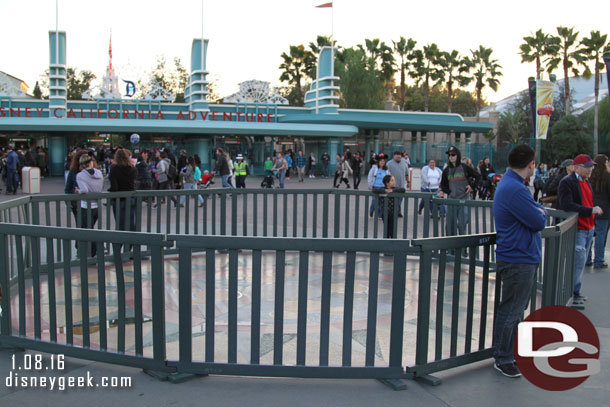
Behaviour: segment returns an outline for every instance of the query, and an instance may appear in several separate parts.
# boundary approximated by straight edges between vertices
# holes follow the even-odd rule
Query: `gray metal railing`
[[[82,196],[59,195],[26,197],[0,204],[0,231],[2,308],[4,313],[0,323],[0,343],[159,371],[274,376],[329,377],[426,378],[429,373],[473,362],[491,356],[490,332],[501,286],[495,278],[492,202],[439,200],[428,194],[394,194],[374,197],[383,204],[382,220],[369,216],[371,193],[358,191],[210,190],[90,194],[87,208],[77,209],[75,220],[70,202],[81,202]],[[567,304],[571,295],[576,215],[552,210],[550,221],[544,232],[543,259],[532,298],[531,311],[542,305]],[[83,216],[92,226],[93,200],[99,205],[96,229],[80,228]],[[120,231],[122,215],[127,230],[131,211],[135,213],[136,231]],[[414,284],[417,306],[409,301],[406,283]],[[185,206],[172,207],[171,197],[186,197]],[[469,211],[462,226],[457,211],[467,206]],[[389,211],[391,199],[404,216]],[[416,314],[415,332],[406,322]],[[391,226],[395,239],[383,239]],[[418,206],[421,199],[425,200],[421,215]],[[199,194],[206,200],[199,208]]]

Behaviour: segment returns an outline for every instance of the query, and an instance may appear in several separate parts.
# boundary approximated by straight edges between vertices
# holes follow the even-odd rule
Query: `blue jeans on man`
[[[514,362],[513,344],[518,325],[522,318],[524,312],[528,305],[532,292],[536,276],[538,264],[509,263],[502,261],[497,261],[497,274],[501,281],[502,296],[494,320],[493,342],[494,350],[494,357],[498,365]]]
[[[7,169],[7,176],[6,185],[7,193],[12,192],[16,192],[17,190],[18,182],[17,177],[17,173],[16,169]]]
[[[608,233],[608,228],[610,223],[610,219],[601,219],[596,216],[595,222],[594,241],[591,246],[594,248],[595,256],[593,261],[593,250],[589,250],[587,259],[586,264],[589,265],[593,263],[594,267],[603,267],[605,263],[605,249]]]
[[[221,176],[222,184],[223,187],[232,189],[233,187],[231,183],[229,182],[229,178],[232,176],[229,174],[225,175],[223,175]]]
[[[447,205],[446,226],[446,236],[462,235],[467,233],[467,226],[470,220],[470,208],[466,206]]]
[[[592,244],[594,232],[594,228],[587,230],[578,230],[576,237],[576,246],[574,260],[574,273],[573,280],[574,282],[573,293],[575,297],[581,296],[580,291],[582,284],[582,276],[584,271],[586,260]]]
[[[279,188],[284,189],[284,183],[286,175],[286,172],[284,171],[278,171],[279,184]]]

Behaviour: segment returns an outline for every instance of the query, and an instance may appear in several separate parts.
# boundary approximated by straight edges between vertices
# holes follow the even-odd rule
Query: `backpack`
[[[176,166],[172,163],[170,162],[168,167],[167,174],[168,178],[171,180],[175,179],[177,175],[177,170]]]

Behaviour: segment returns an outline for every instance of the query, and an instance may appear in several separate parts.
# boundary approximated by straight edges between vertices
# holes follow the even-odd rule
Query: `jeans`
[[[233,188],[232,184],[229,182],[229,178],[232,176],[229,174],[225,175],[222,175],[221,178],[222,182],[222,186],[225,188]]]
[[[286,175],[286,172],[282,171],[280,171],[278,172],[279,182],[279,187],[282,189],[284,189],[284,183]]]
[[[183,187],[184,190],[197,190],[197,184],[189,183],[185,183]],[[185,205],[186,197],[184,194],[181,198],[180,203]],[[204,200],[201,195],[197,195],[200,203],[202,203],[205,201]]]
[[[605,257],[604,253],[608,234],[608,227],[610,223],[610,219],[601,219],[595,218],[595,224],[594,241],[592,244],[592,248],[594,248],[595,253],[595,257],[594,262],[592,259],[593,249],[589,250],[587,258],[586,264],[589,264],[593,262],[596,267],[601,266],[605,263]]]
[[[305,168],[304,166],[302,167],[297,167],[298,177],[299,177],[299,181],[304,181]]]
[[[467,233],[467,226],[469,222],[470,218],[470,208],[466,206],[458,206],[448,205],[447,209],[446,226],[446,235],[449,236],[462,235]]]
[[[578,230],[576,238],[576,247],[574,261],[574,284],[573,293],[575,296],[580,295],[580,291],[582,283],[582,276],[584,271],[586,259],[591,247],[595,228],[588,230]]]
[[[494,321],[493,341],[494,351],[494,357],[498,365],[514,362],[513,345],[517,327],[522,318],[523,313],[527,307],[531,296],[538,266],[537,264],[516,264],[497,261],[497,272],[501,280],[502,289],[501,301],[497,310]]]
[[[83,208],[81,206],[80,210],[81,214],[80,213],[81,219],[81,228],[86,229],[93,229],[98,219],[98,208],[90,208],[91,217],[89,221],[87,214],[88,212],[87,207]],[[91,242],[91,251],[90,256],[95,257],[97,253],[97,242]],[[78,241],[77,243],[77,249],[78,247]]]
[[[17,190],[18,183],[17,172],[15,169],[7,169],[7,174],[6,185],[7,193],[10,192],[16,192]]]
[[[137,202],[135,198],[130,198],[129,228],[130,229],[126,229],[125,225],[127,216],[126,212],[127,208],[127,202],[125,198],[121,199],[118,199],[118,206],[117,204],[117,200],[113,200],[112,205],[115,218],[115,222],[118,223],[118,229],[124,231],[126,230],[131,231],[136,231],[136,208]]]
[[[435,194],[438,192],[438,188],[427,188],[421,187],[420,190],[422,192],[430,192]],[[420,202],[419,207],[419,211],[422,211],[424,207],[424,199],[421,199]],[[443,212],[444,206],[445,205],[439,205],[439,209]],[[432,202],[430,204],[430,212],[431,210],[432,212],[433,208]]]
[[[361,175],[359,171],[357,173],[356,170],[353,174],[353,177],[354,189],[357,190],[359,185],[361,181]]]
[[[329,176],[329,163],[324,161],[322,163],[322,172],[324,177],[328,178]]]
[[[315,164],[311,164],[313,165],[310,165],[309,172],[309,176],[312,177],[315,175]]]

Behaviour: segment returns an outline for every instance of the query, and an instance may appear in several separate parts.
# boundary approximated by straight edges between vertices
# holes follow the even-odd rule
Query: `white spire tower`
[[[102,80],[102,92],[105,97],[120,99],[121,95],[119,89],[118,78],[115,73],[112,63],[112,34],[110,30],[109,55],[109,64],[107,68],[106,73]]]

